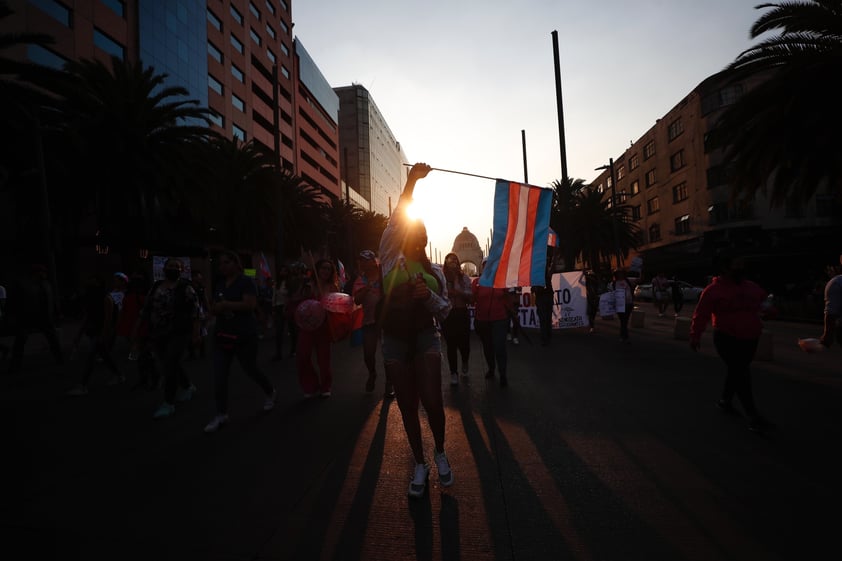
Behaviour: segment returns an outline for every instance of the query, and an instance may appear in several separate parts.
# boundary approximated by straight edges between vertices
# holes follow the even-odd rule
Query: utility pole
[[[616,182],[613,158],[609,158],[609,164],[606,166],[604,165],[594,169],[597,170],[609,170],[611,199],[611,206],[612,214],[611,219],[613,239],[614,241],[616,266],[619,267],[622,261],[622,257],[619,246],[617,227],[616,212],[617,199],[616,196]]]
[[[560,60],[558,42],[558,33],[555,29],[552,33],[555,69],[555,78],[557,105],[559,134],[560,142],[560,151],[562,178],[563,185],[566,185],[569,177],[568,172],[566,154],[566,143],[565,138],[561,81],[560,64]]]

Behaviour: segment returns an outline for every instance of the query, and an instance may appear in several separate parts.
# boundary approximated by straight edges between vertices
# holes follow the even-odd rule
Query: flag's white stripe
[[[511,287],[520,285],[519,272],[520,260],[526,236],[527,217],[529,202],[529,189],[519,185],[517,201],[517,220],[513,234],[513,242],[511,248],[510,258],[507,265],[506,278],[506,285]]]

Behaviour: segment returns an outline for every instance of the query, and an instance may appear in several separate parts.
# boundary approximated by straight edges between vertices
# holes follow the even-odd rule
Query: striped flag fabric
[[[486,265],[481,274],[479,281],[480,286],[499,288],[507,288],[529,286],[545,286],[545,275],[547,246],[546,242],[549,238],[549,220],[553,193],[551,189],[498,179],[496,183],[494,201],[492,242]]]

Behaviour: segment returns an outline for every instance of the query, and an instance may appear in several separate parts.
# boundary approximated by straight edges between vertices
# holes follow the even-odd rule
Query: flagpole
[[[440,168],[431,167],[430,169],[434,171],[439,171],[456,174],[474,177],[496,181],[509,181],[498,177],[497,178],[483,175]],[[540,189],[552,189],[549,187],[543,187],[529,184],[524,181],[523,185]],[[404,163],[403,166],[411,167],[415,164],[410,164]]]

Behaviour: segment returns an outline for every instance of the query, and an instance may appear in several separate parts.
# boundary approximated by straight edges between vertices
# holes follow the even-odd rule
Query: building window
[[[643,151],[643,155],[644,161],[649,159],[655,155],[655,144],[654,140],[649,142],[644,146]]]
[[[207,11],[207,19],[215,29],[222,32],[222,24],[220,19],[209,9]]]
[[[288,12],[289,10],[287,3],[286,4],[285,0],[280,0],[279,4],[284,11]]]
[[[276,34],[274,29],[267,23],[266,26],[266,30],[268,34],[272,39],[276,39]]]
[[[125,48],[114,40],[109,37],[97,28],[94,28],[94,44],[104,51],[122,60],[125,56]]]
[[[686,165],[684,154],[684,150],[682,149],[675,153],[670,157],[670,163],[671,171],[674,172],[680,169]]]
[[[617,199],[617,204],[625,204],[629,196],[629,194],[624,190],[622,191],[616,195]]]
[[[287,46],[284,42],[280,42],[280,47],[283,54],[288,57],[290,54],[289,48]]]
[[[30,3],[34,5],[39,9],[58,21],[66,27],[71,27],[71,11],[63,5],[53,0],[31,0]]]
[[[222,84],[211,75],[209,73],[208,80],[209,88],[214,91],[220,95],[223,95],[223,88]]]
[[[638,194],[639,192],[639,180],[635,180],[631,182],[630,187],[630,193],[632,196]]]
[[[687,182],[682,182],[677,185],[673,187],[673,202],[676,203],[686,200],[688,196]]]
[[[244,113],[245,113],[245,104],[243,100],[237,96],[233,94],[232,95],[232,104],[235,108]]]
[[[686,234],[690,232],[690,217],[688,213],[682,216],[675,219],[675,233],[678,235]]]
[[[648,188],[655,184],[656,180],[655,175],[655,169],[653,168],[654,169],[648,171],[645,176],[645,184],[647,188]]]
[[[647,202],[647,211],[649,215],[659,212],[659,200],[658,196],[650,198]]]
[[[224,126],[224,119],[220,114],[213,110],[209,110],[208,116],[211,122],[221,128]]]
[[[123,19],[125,16],[125,3],[121,0],[102,0],[103,3]]]
[[[245,83],[244,79],[244,75],[243,73],[239,68],[232,64],[231,68],[231,72],[234,77],[241,83]]]
[[[290,74],[286,67],[282,65],[281,68],[281,72],[284,77],[288,79],[290,78]]]
[[[208,42],[208,52],[211,57],[218,62],[221,63],[223,62],[223,55],[220,50],[216,47],[210,42]]]
[[[617,170],[617,180],[620,180],[624,178],[626,174],[626,170],[625,165],[620,165]]]
[[[668,131],[668,137],[669,141],[671,141],[678,137],[684,130],[683,122],[680,117],[669,124]]]
[[[250,36],[255,43],[259,46],[260,46],[262,42],[261,38],[256,31],[252,28],[250,28]]]
[[[243,18],[240,12],[232,5],[231,7],[230,5],[230,13],[232,17],[238,24],[242,25],[243,23]]]
[[[249,9],[252,14],[256,19],[260,20],[261,18],[261,14],[257,7],[251,2],[249,2]]]
[[[734,103],[742,95],[743,91],[742,84],[735,84],[727,86],[704,97],[701,102],[702,115],[706,115],[711,112]]]
[[[27,58],[31,62],[57,70],[62,70],[67,61],[65,58],[47,49],[35,44],[29,44],[27,47]]]
[[[277,12],[276,11],[275,7],[271,1],[270,0],[266,0],[266,6],[268,11],[273,15]]]
[[[271,50],[267,49],[267,55],[271,62],[272,61],[274,63],[276,62],[276,58],[274,54]]]
[[[244,52],[244,46],[232,33],[231,38],[231,43],[234,48],[240,53],[243,54]]]
[[[233,123],[232,128],[233,136],[238,139],[242,142],[246,142],[246,134],[244,130]]]
[[[641,211],[641,205],[638,204],[631,207],[631,217],[633,221],[637,221],[641,219],[642,218]]]
[[[638,168],[640,162],[639,157],[636,153],[629,158],[629,170],[632,171]]]
[[[661,240],[661,233],[659,224],[651,224],[648,229],[650,243],[657,242]]]
[[[280,27],[284,34],[288,35],[289,33],[289,29],[287,25],[283,20],[279,20]]]

